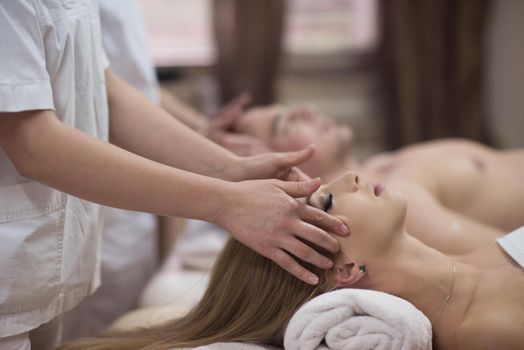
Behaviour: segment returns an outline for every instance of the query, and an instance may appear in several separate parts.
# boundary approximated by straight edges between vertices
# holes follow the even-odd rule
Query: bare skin
[[[458,257],[451,254],[445,254],[421,242],[406,229],[406,220],[411,209],[404,195],[387,187],[377,196],[372,184],[358,179],[355,173],[349,172],[323,186],[308,199],[309,204],[339,218],[352,228],[352,235],[345,237],[337,237],[342,251],[335,259],[335,266],[328,276],[337,288],[361,288],[381,291],[401,297],[411,302],[429,318],[433,331],[433,350],[491,350],[496,349],[513,350],[522,349],[524,338],[522,327],[524,323],[524,270],[502,251],[495,242],[488,242],[480,248]],[[174,306],[157,309],[144,309],[128,315],[117,323],[116,328],[127,329],[144,325],[144,320],[148,320],[148,325],[161,324],[181,311]],[[359,270],[359,265],[365,265],[367,271],[363,274]],[[435,219],[446,220],[438,213],[434,213]],[[332,195],[331,205],[327,206],[328,194]],[[445,303],[448,294],[450,299]]]
[[[164,111],[153,105],[137,91],[108,70],[106,80],[110,113],[110,144],[94,138],[61,122],[53,110],[33,110],[0,114],[0,146],[20,176],[42,183],[66,193],[103,205],[164,215],[203,219],[221,226],[246,245],[275,261],[292,274],[308,283],[317,284],[318,278],[295,261],[288,252],[306,261],[325,267],[331,266],[332,262],[303,243],[298,237],[315,242],[330,251],[338,251],[337,243],[326,231],[348,234],[350,230],[339,221],[294,199],[312,192],[320,185],[318,179],[307,182],[289,182],[271,179],[275,177],[285,179],[295,174],[295,180],[301,177],[293,168],[314,154],[314,147],[299,152],[282,154],[264,154],[253,157],[239,157],[208,140],[183,125]],[[253,210],[255,205],[263,205],[265,209]]]
[[[464,253],[480,247],[499,236],[524,225],[524,219],[521,209],[524,205],[524,186],[521,179],[524,175],[524,151],[497,151],[477,143],[463,140],[446,140],[424,143],[408,147],[389,155],[379,155],[371,158],[359,168],[365,177],[373,181],[381,181],[389,187],[403,192],[408,199],[410,209],[407,220],[407,227],[410,232],[427,244],[445,252],[456,254]]]
[[[521,330],[524,319],[524,270],[513,262],[494,242],[459,258],[444,254],[424,244],[407,233],[405,229],[407,205],[404,196],[399,192],[388,190],[377,193],[370,184],[357,180],[356,173],[347,173],[319,189],[310,199],[311,204],[339,217],[352,226],[352,236],[339,239],[342,253],[336,259],[334,273],[331,277],[338,288],[363,288],[383,291],[403,298],[411,302],[430,319],[433,329],[434,350],[464,349],[521,349],[524,342],[524,335]],[[361,273],[357,267],[363,264],[367,266],[367,273]],[[329,193],[332,197],[331,206],[326,205]],[[449,294],[449,301],[444,303]]]
[[[237,121],[237,130],[260,138],[274,150],[291,151],[306,143],[313,143],[319,145],[317,154],[304,164],[303,170],[312,176],[320,176],[323,181],[328,181],[350,169],[357,171],[367,181],[382,183],[390,189],[399,190],[407,197],[410,208],[407,219],[407,227],[410,233],[425,243],[446,253],[460,255],[479,248],[500,236],[524,224],[524,217],[521,213],[524,206],[524,186],[521,180],[524,176],[524,150],[499,151],[471,141],[456,139],[449,139],[412,145],[391,153],[384,153],[373,156],[360,164],[352,156],[352,133],[347,126],[340,126],[341,131],[335,132],[332,128],[322,129],[328,118],[313,110],[308,110],[303,107],[287,109],[279,106],[270,106],[248,111],[245,116]],[[326,135],[337,142],[327,142]],[[279,126],[274,131],[275,123]]]
[[[454,301],[450,301],[448,314],[444,314],[435,331],[437,344],[441,344],[443,349],[520,349],[524,343],[524,337],[521,331],[521,326],[524,322],[524,271],[494,243],[490,243],[485,247],[459,259],[465,271],[459,270],[457,280],[464,279],[463,286],[458,283],[457,297]],[[454,332],[455,336],[444,336]]]

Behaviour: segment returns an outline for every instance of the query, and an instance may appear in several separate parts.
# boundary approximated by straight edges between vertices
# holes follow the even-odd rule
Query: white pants
[[[0,350],[53,350],[60,345],[62,336],[62,316],[59,316],[49,322],[44,324],[33,330],[16,335],[3,338],[0,338]]]

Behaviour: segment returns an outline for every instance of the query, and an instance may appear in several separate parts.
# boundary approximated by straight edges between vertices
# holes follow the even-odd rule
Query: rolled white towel
[[[427,317],[412,304],[404,300],[389,294],[369,290],[351,289],[342,289],[321,295],[304,304],[292,317],[285,332],[284,343],[285,350],[318,350],[323,349],[342,350],[430,350],[432,346],[432,333],[431,324]]]

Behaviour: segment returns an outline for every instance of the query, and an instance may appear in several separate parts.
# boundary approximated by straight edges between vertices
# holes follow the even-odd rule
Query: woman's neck
[[[446,311],[446,307],[451,303],[451,299],[459,299],[458,292],[461,298],[466,291],[458,280],[459,268],[461,277],[464,272],[464,265],[434,249],[430,248],[404,232],[392,245],[390,250],[374,261],[370,261],[368,269],[371,275],[369,279],[370,285],[364,287],[386,292],[408,300],[426,315],[435,327],[438,320]],[[374,273],[371,271],[379,271]]]

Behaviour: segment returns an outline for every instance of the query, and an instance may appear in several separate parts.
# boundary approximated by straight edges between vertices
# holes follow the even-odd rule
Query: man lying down
[[[409,211],[405,196],[400,192],[366,182],[354,172],[348,172],[323,186],[308,199],[309,204],[339,217],[352,227],[352,234],[347,237],[336,237],[342,249],[332,257],[335,263],[333,267],[322,271],[304,262],[304,266],[321,276],[320,283],[315,286],[308,285],[291,276],[277,265],[234,240],[229,240],[212,270],[209,285],[203,297],[193,309],[182,317],[150,328],[110,334],[77,342],[62,348],[66,350],[95,348],[100,349],[168,349],[203,346],[220,342],[239,342],[290,349],[311,348],[311,339],[332,349],[375,349],[390,348],[410,350],[429,349],[433,340],[433,349],[445,350],[522,349],[524,338],[521,327],[524,322],[524,271],[494,241],[461,256],[443,253],[430,247],[408,233],[405,214]],[[426,315],[433,330],[416,348],[412,340],[419,335],[397,332],[399,325],[385,320],[386,326],[371,330],[366,338],[359,332],[346,339],[344,335],[355,330],[355,324],[347,321],[335,336],[327,329],[311,329],[306,324],[296,333],[296,319],[292,317],[303,305],[313,301],[336,289],[333,293],[352,289],[384,292],[405,299]],[[509,239],[524,241],[524,228],[510,235]],[[355,337],[360,338],[359,346],[347,346]],[[377,333],[391,334],[391,337],[376,337]],[[456,233],[474,234],[467,228]],[[334,316],[321,314],[320,319]],[[438,220],[442,216],[437,212],[434,217]],[[364,308],[359,314],[368,312]],[[387,328],[395,328],[390,333]]]
[[[409,209],[406,216],[407,231],[427,245],[447,254],[458,255],[469,253],[492,243],[494,239],[524,224],[519,208],[524,207],[524,187],[520,181],[524,174],[524,150],[499,151],[465,140],[444,140],[410,146],[393,153],[376,155],[363,162],[357,162],[353,157],[352,130],[346,126],[337,127],[330,119],[310,109],[304,108],[285,109],[279,106],[251,109],[237,123],[235,130],[261,138],[270,148],[279,151],[294,150],[311,143],[317,145],[315,156],[302,168],[311,176],[321,176],[324,181],[334,178],[348,169],[356,169],[362,181],[370,183],[375,195],[379,197],[385,191],[400,190],[407,200]],[[158,290],[154,284],[158,279],[154,280],[146,293],[146,297],[152,305]],[[163,280],[161,295],[170,295]],[[325,194],[322,200],[329,201],[329,194]],[[170,271],[162,271],[161,275],[167,276]],[[192,293],[198,298],[200,293]],[[164,312],[162,319],[168,318]]]

